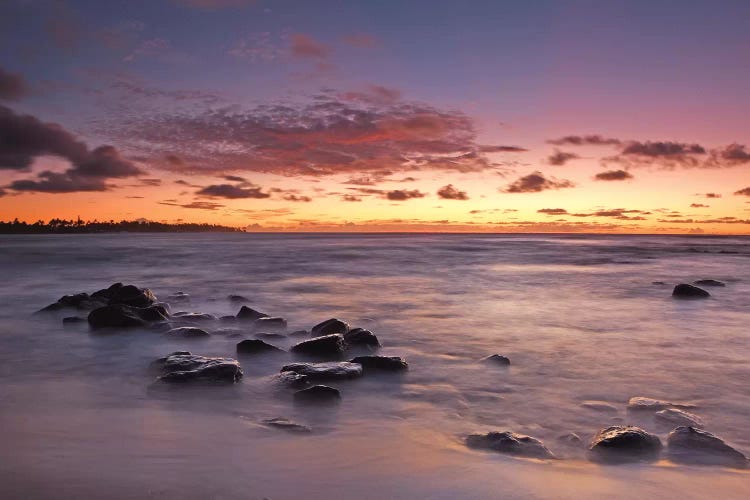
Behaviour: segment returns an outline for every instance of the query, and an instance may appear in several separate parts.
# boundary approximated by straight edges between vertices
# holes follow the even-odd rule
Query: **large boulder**
[[[612,426],[599,431],[590,444],[589,448],[591,460],[608,463],[618,463],[657,460],[662,447],[660,439],[655,435],[649,433],[640,428],[632,426]]]
[[[302,354],[313,356],[339,356],[343,354],[345,350],[344,337],[340,334],[333,334],[314,338],[300,342],[291,347],[291,352]]]
[[[380,347],[381,345],[377,336],[367,329],[359,328],[354,328],[343,333],[344,339],[347,344],[353,346],[364,346],[374,348]]]
[[[336,389],[325,385],[317,385],[295,392],[294,397],[295,402],[300,403],[312,403],[329,404],[338,402],[341,398],[340,392]]]
[[[157,378],[157,382],[184,382],[199,381],[235,383],[240,380],[243,374],[239,363],[235,360],[230,358],[196,356],[186,351],[178,351],[156,361],[155,365],[165,374]]]
[[[165,309],[159,306],[154,306],[145,308],[133,307],[120,304],[115,305],[109,305],[95,309],[90,312],[87,319],[90,326],[95,329],[102,328],[116,328],[143,327],[155,322],[167,320],[169,316]]]
[[[675,462],[703,465],[719,465],[740,468],[748,468],[748,458],[742,453],[729,445],[721,439],[706,431],[690,426],[679,426],[668,435],[667,442],[669,459]]]
[[[319,337],[334,334],[344,334],[349,331],[349,325],[343,321],[335,318],[331,318],[312,327],[311,332],[311,337]]]
[[[323,363],[294,363],[283,366],[280,371],[283,372],[294,372],[305,376],[309,379],[349,379],[361,376],[363,372],[363,366],[357,363],[347,362],[327,362]]]
[[[524,457],[537,458],[555,458],[551,451],[547,449],[541,441],[532,437],[508,431],[490,432],[486,434],[471,434],[466,439],[466,445],[471,448],[490,450],[505,454]]]
[[[482,362],[486,364],[504,367],[510,366],[510,359],[504,355],[494,354],[489,356],[482,359]]]
[[[240,342],[236,345],[236,350],[238,354],[252,354],[276,352],[283,352],[283,350],[277,347],[267,343],[259,339],[248,339]]]
[[[124,285],[114,289],[108,301],[109,305],[125,305],[133,307],[148,307],[157,302],[157,298],[149,289],[145,288],[141,289],[133,285]]]
[[[364,371],[403,371],[408,370],[408,363],[403,358],[396,356],[382,356],[371,355],[367,356],[359,356],[354,358],[349,362],[361,365]]]
[[[237,314],[236,318],[241,321],[247,321],[252,322],[264,317],[268,317],[269,315],[253,309],[249,307],[243,305]]]
[[[709,292],[698,287],[688,284],[679,284],[674,287],[673,291],[672,296],[676,298],[691,299],[702,298],[706,298],[710,297]]]

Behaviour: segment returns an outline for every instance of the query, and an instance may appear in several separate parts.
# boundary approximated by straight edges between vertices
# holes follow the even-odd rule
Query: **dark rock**
[[[75,324],[84,323],[87,321],[85,318],[74,316],[72,317],[64,317],[62,320],[63,325],[71,325]]]
[[[249,299],[241,295],[232,294],[227,297],[230,302],[239,303],[245,302],[249,302]]]
[[[309,336],[309,332],[306,330],[297,330],[290,333],[289,336],[300,337],[305,337]]]
[[[748,459],[739,451],[729,445],[721,439],[708,432],[689,426],[679,426],[668,435],[667,442],[669,459],[675,462],[703,465],[719,465],[740,468],[748,468]]]
[[[227,316],[221,316],[219,319],[220,322],[225,323],[235,323],[239,320],[234,316],[229,315]]]
[[[345,342],[350,345],[361,345],[371,347],[380,347],[381,345],[376,335],[367,329],[359,328],[355,328],[343,333]]]
[[[250,354],[274,352],[283,352],[283,350],[277,347],[258,339],[248,339],[237,343],[236,350],[238,354]]]
[[[331,318],[316,325],[311,329],[311,337],[319,337],[334,334],[343,334],[349,331],[349,325],[341,320],[335,318]]]
[[[510,359],[504,356],[498,354],[494,354],[484,358],[482,360],[483,363],[490,364],[498,366],[510,366]]]
[[[653,281],[652,284],[655,285],[663,286],[667,284],[666,283],[662,281]]]
[[[256,319],[253,323],[253,328],[259,329],[278,330],[282,330],[286,329],[287,325],[287,321],[283,318],[279,317],[263,317]]]
[[[312,429],[308,426],[296,423],[289,420],[285,418],[273,418],[261,421],[263,425],[283,430],[288,432],[297,433],[311,433]]]
[[[686,298],[690,299],[695,298],[706,298],[711,296],[707,291],[692,285],[686,284],[679,284],[675,286],[673,291],[672,296],[676,298]]]
[[[361,376],[363,372],[363,368],[360,364],[348,362],[327,362],[323,363],[293,363],[282,367],[280,372],[294,372],[304,375],[312,380],[317,379],[349,379]]]
[[[653,415],[658,422],[672,426],[689,426],[699,428],[703,427],[703,422],[698,416],[686,411],[674,408],[668,408],[657,412]]]
[[[124,285],[119,282],[112,284],[109,288],[99,290],[91,295],[92,298],[97,299],[101,299],[108,303],[109,300],[119,288],[120,288]]]
[[[211,336],[208,332],[202,329],[194,327],[179,327],[168,330],[165,334],[173,338],[205,338]]]
[[[626,462],[656,460],[662,448],[662,444],[658,437],[634,426],[612,426],[599,431],[592,441],[589,447],[592,460],[611,463],[622,463]]]
[[[338,402],[341,398],[339,390],[325,385],[317,385],[295,392],[294,397],[295,402],[306,403],[333,403]]]
[[[501,453],[517,456],[535,458],[556,458],[544,445],[541,441],[532,437],[518,434],[507,431],[503,432],[490,432],[486,434],[475,434],[469,435],[466,439],[467,446],[471,448],[491,450]]]
[[[92,298],[86,293],[80,293],[72,295],[66,295],[62,297],[56,302],[49,305],[37,312],[49,312],[67,309],[90,310],[107,304],[103,299],[96,299]]]
[[[353,363],[360,364],[365,371],[403,371],[408,369],[408,363],[400,357],[394,356],[379,356],[371,355],[369,356],[359,356],[354,358],[349,362]]]
[[[309,382],[308,377],[304,375],[294,372],[289,371],[285,371],[278,374],[277,379],[281,384],[286,385],[290,387],[298,388],[305,387]]]
[[[133,307],[147,307],[153,305],[157,300],[154,294],[147,288],[141,289],[133,285],[124,285],[115,289],[112,293],[108,303],[110,305],[125,305]]]
[[[110,305],[98,308],[89,313],[88,318],[89,325],[93,328],[100,328],[113,327],[117,328],[136,327],[143,327],[153,322],[166,320],[168,316],[163,309],[158,307],[140,308],[119,304],[115,305]]]
[[[243,375],[240,365],[236,360],[229,358],[212,358],[194,355],[184,351],[180,351],[161,359],[156,362],[165,374],[158,378],[157,382],[180,382],[203,381],[236,383]]]
[[[334,334],[319,337],[300,342],[291,347],[291,351],[297,353],[318,356],[339,356],[343,354],[345,350],[344,337],[340,334]]]
[[[696,285],[704,286],[717,287],[723,287],[727,286],[723,282],[711,279],[701,279],[703,280],[698,280],[693,283]]]
[[[236,316],[238,320],[243,321],[255,321],[259,319],[264,317],[268,317],[268,314],[263,313],[246,306],[242,306],[240,310]]]
[[[188,301],[190,300],[190,296],[186,293],[181,291],[179,291],[169,296],[168,295],[167,300],[171,302],[183,302]]]

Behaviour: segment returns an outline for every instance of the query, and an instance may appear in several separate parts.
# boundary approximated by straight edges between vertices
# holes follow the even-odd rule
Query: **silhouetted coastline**
[[[117,222],[113,220],[107,221],[96,221],[68,220],[55,218],[47,222],[40,220],[34,223],[30,223],[16,219],[12,221],[0,221],[0,234],[56,234],[60,233],[67,234],[130,232],[145,233],[176,233],[199,232],[243,232],[242,229],[213,224],[200,223],[165,223],[141,220],[130,221],[124,220]]]

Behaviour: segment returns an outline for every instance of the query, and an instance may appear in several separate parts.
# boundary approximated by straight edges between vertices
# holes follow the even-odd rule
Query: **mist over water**
[[[671,428],[658,425],[651,416],[626,413],[624,404],[634,395],[695,404],[707,430],[750,454],[750,238],[683,236],[399,235],[112,234],[98,235],[0,236],[0,399],[0,495],[4,498],[263,498],[498,498],[693,498],[750,496],[750,475],[746,471],[659,463],[610,467],[588,463],[583,448],[567,445],[557,437],[575,431],[586,443],[601,427],[633,423],[664,438]],[[338,407],[315,408],[294,406],[291,391],[275,384],[272,378],[292,355],[237,357],[234,337],[173,340],[151,330],[91,333],[86,325],[63,328],[60,318],[74,314],[31,315],[64,294],[95,291],[118,281],[151,288],[162,301],[179,290],[191,294],[189,303],[172,303],[172,309],[234,315],[240,307],[226,299],[229,294],[245,295],[253,308],[289,320],[289,331],[306,328],[333,316],[374,331],[384,345],[379,354],[403,356],[411,367],[404,375],[369,375],[357,380],[330,383],[343,392]],[[147,369],[153,360],[177,350],[239,358],[246,376],[233,387],[181,387],[160,395],[146,390],[155,375]],[[562,461],[540,462],[469,450],[462,444],[466,433],[506,429],[540,438]],[[671,299],[672,285],[707,278],[724,281],[727,287],[710,289],[710,300],[682,301]],[[285,417],[312,427],[312,435],[293,435],[259,425],[262,418]],[[512,359],[509,368],[490,367],[478,360],[496,352]],[[580,405],[590,400],[609,402],[617,411],[599,411]],[[299,338],[268,341],[286,349]]]

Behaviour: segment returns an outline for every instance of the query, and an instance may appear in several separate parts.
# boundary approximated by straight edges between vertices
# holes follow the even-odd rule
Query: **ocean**
[[[750,444],[750,237],[690,236],[365,234],[113,234],[0,236],[0,443],[0,498],[274,498],[635,498],[750,498],[750,472],[736,469],[675,464],[666,459],[648,463],[601,465],[589,461],[585,447],[599,428],[633,423],[665,440],[671,428],[656,421],[651,413],[626,411],[626,402],[634,395],[693,404],[706,429],[748,455]],[[171,309],[223,315],[236,314],[240,305],[227,299],[231,293],[247,297],[249,306],[289,321],[288,331],[307,329],[332,316],[372,330],[383,344],[380,354],[400,356],[409,362],[409,371],[329,383],[341,390],[342,401],[333,408],[294,405],[291,392],[273,379],[293,355],[237,357],[235,338],[217,333],[206,339],[173,339],[150,329],[92,333],[85,324],[63,327],[61,318],[74,313],[32,314],[65,294],[96,291],[118,281],[149,288],[162,300],[180,291],[189,294],[189,301],[171,303]],[[162,394],[148,390],[155,377],[149,366],[153,360],[182,349],[195,354],[238,358],[245,375],[233,386],[180,387]],[[559,460],[532,460],[466,448],[467,433],[507,430],[540,438]],[[712,296],[704,300],[673,300],[672,286],[702,279],[722,280],[727,286],[706,288]],[[309,434],[288,433],[262,425],[263,419],[284,417],[312,428]],[[509,357],[510,367],[489,366],[480,360],[495,353]],[[300,338],[282,337],[267,341],[286,349]],[[582,444],[560,438],[571,433],[581,436]],[[201,324],[211,333],[221,325]]]

